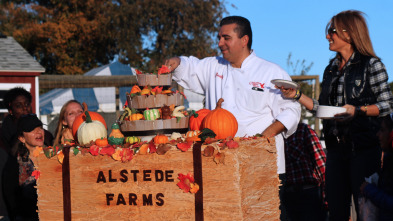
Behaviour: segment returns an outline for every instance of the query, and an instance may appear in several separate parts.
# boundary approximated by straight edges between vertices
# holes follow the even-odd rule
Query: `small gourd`
[[[133,113],[135,114],[131,114],[129,117],[129,120],[132,121],[140,120],[143,119],[144,116],[142,114],[138,113]]]
[[[167,136],[162,134],[159,134],[153,138],[154,143],[157,144],[163,144],[168,143],[169,140]]]
[[[186,137],[192,137],[197,136],[202,133],[198,130],[193,130],[195,131],[189,131],[186,133]]]
[[[95,144],[100,147],[104,147],[108,145],[109,143],[108,144],[108,139],[103,137],[101,138],[96,139]]]
[[[103,137],[107,137],[107,130],[104,125],[104,124],[99,121],[94,120],[93,122],[88,111],[85,111],[86,119],[79,127],[77,131],[77,136],[79,144],[84,145],[85,145],[91,142],[89,141],[94,141],[99,138]]]
[[[126,137],[125,140],[126,143],[132,144],[137,143],[141,141],[141,139],[135,136],[129,136],[131,137]]]
[[[185,117],[185,116],[181,111],[185,109],[185,107],[183,106],[180,106],[176,107],[173,111],[172,116],[175,117]]]
[[[165,105],[161,108],[161,113],[162,119],[171,119],[171,111],[169,106]]]
[[[143,115],[144,115],[145,120],[155,120],[159,118],[160,118],[160,113],[158,109],[149,109],[145,110]]]
[[[124,140],[124,135],[121,133],[119,125],[117,123],[113,123],[111,129],[112,127],[112,130],[110,134],[108,139],[108,143],[112,145],[119,145],[123,144]]]

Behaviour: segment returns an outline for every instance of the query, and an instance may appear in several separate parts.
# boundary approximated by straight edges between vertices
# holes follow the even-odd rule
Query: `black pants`
[[[364,180],[364,178],[369,176],[378,171],[381,167],[381,151],[379,147],[371,147],[367,149],[356,150],[352,151],[352,145],[350,144],[346,146],[342,145],[332,147],[328,147],[327,153],[326,172],[326,191],[329,210],[329,220],[348,220],[350,216],[351,195],[353,194],[356,212],[358,216],[358,198],[360,190],[359,189]]]
[[[289,188],[285,188],[284,194],[284,198],[287,220],[290,221],[322,221],[326,220],[327,214],[327,210],[324,208],[323,201],[322,191],[320,187],[316,186],[305,189],[300,189],[294,190]]]

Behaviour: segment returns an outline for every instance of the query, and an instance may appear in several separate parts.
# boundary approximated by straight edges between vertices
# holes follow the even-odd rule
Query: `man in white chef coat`
[[[300,118],[301,109],[299,104],[291,99],[286,99],[281,96],[280,90],[275,88],[270,80],[277,79],[291,80],[290,76],[279,66],[256,56],[255,52],[251,50],[252,40],[252,33],[250,22],[245,18],[238,16],[228,16],[221,21],[218,37],[219,41],[218,45],[224,57],[209,57],[202,59],[194,57],[174,57],[169,59],[164,63],[174,72],[173,79],[186,89],[205,95],[205,108],[214,109],[218,100],[224,98],[222,108],[231,112],[237,119],[239,127],[236,136],[252,136],[259,133],[266,137],[275,137],[278,156],[278,174],[285,173],[284,138],[289,136],[295,132]]]

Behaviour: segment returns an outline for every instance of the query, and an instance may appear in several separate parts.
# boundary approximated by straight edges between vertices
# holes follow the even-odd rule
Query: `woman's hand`
[[[348,121],[355,117],[356,111],[355,106],[347,104],[342,107],[346,108],[346,112],[338,114],[337,114],[334,116],[337,121],[342,122]]]
[[[279,87],[275,86],[275,88],[280,89],[280,90],[282,93],[282,94],[285,98],[289,98],[293,99],[294,98],[296,94],[296,90],[292,88],[285,88],[282,86],[283,87]]]
[[[178,57],[173,57],[171,58],[166,60],[165,63],[165,64],[169,69],[171,71],[175,70],[180,64],[180,58]]]

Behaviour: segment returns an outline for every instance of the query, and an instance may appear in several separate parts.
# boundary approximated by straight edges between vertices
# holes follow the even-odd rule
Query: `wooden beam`
[[[83,88],[106,87],[120,87],[131,86],[138,83],[135,75],[111,76],[88,76],[76,75],[78,76],[70,75],[40,75],[39,78],[39,85],[40,89],[68,88]]]

